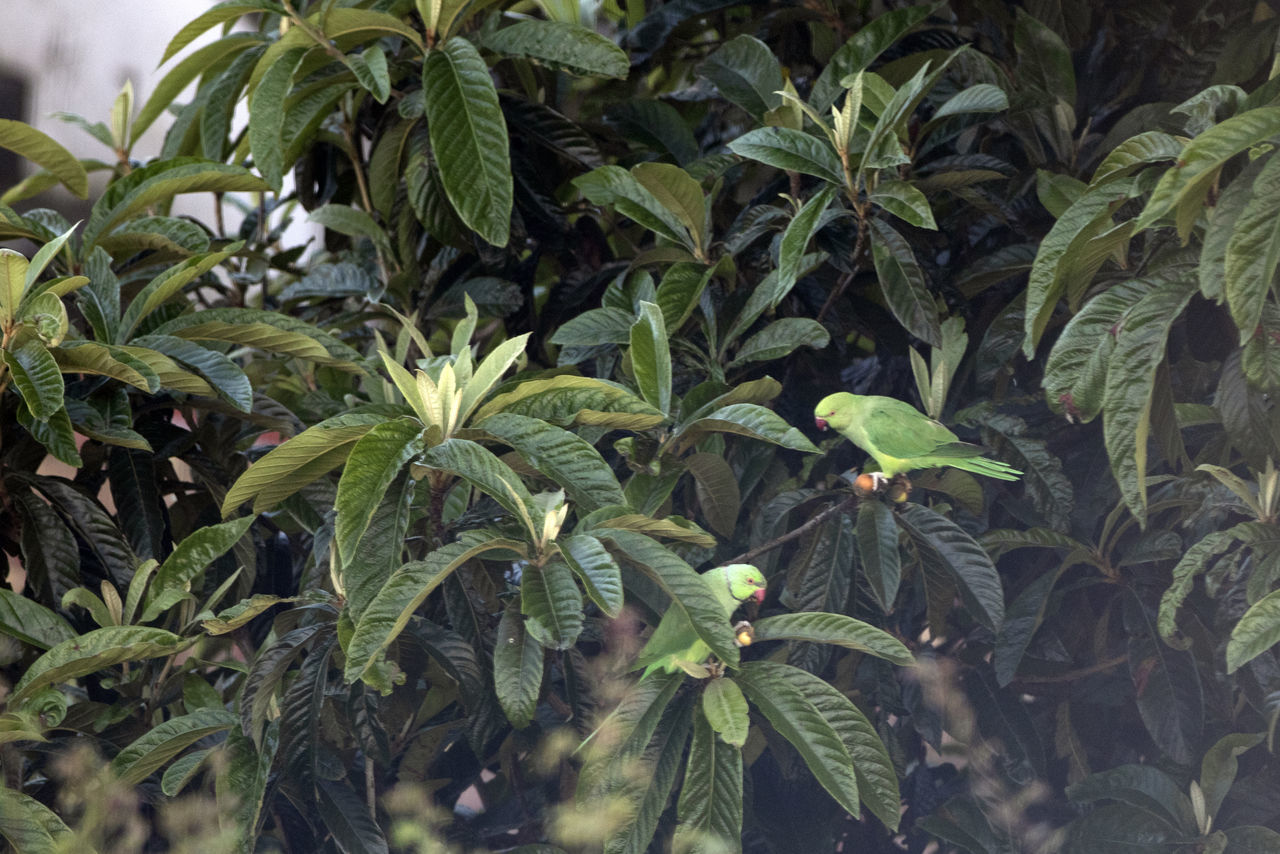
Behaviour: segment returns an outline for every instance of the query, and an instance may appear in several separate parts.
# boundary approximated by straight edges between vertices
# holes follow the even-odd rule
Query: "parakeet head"
[[[730,593],[734,600],[741,602],[753,597],[757,603],[762,602],[765,595],[766,582],[762,572],[755,566],[748,564],[732,564],[725,567],[725,577],[728,584]]]
[[[830,427],[840,431],[851,424],[854,399],[852,394],[844,392],[829,395],[821,400],[817,405],[814,412],[816,426],[820,429],[825,430]]]

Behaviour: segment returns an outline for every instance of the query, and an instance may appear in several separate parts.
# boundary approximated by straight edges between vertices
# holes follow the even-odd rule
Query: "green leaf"
[[[215,779],[215,790],[219,814],[228,818],[240,829],[237,838],[243,842],[236,850],[238,854],[252,854],[251,841],[256,833],[265,795],[279,740],[277,727],[270,727],[259,745],[233,728],[225,743],[218,749],[220,755],[211,761],[220,771]]]
[[[50,350],[62,373],[99,375],[110,377],[134,386],[147,393],[154,393],[161,388],[160,378],[148,364],[131,356],[127,349],[114,347],[91,341],[67,341],[61,346]]]
[[[347,55],[347,64],[363,87],[371,93],[379,104],[385,104],[390,95],[391,85],[385,52],[376,43],[365,48],[362,53]]]
[[[655,162],[644,162],[632,167],[631,174],[664,208],[673,214],[690,236],[689,250],[701,260],[705,250],[708,212],[707,203],[699,182],[678,166]]]
[[[704,693],[701,714],[695,715],[693,737],[677,807],[679,821],[673,842],[673,850],[697,852],[736,850],[742,837],[743,809],[743,758],[740,746],[717,739],[713,731],[716,726],[706,697],[715,693],[717,683],[727,684],[741,705],[742,738],[745,742],[746,703],[736,685],[727,679],[716,679]]]
[[[977,542],[952,521],[919,504],[907,503],[902,506],[897,515],[899,522],[928,566],[946,573],[957,586],[963,601],[974,619],[992,631],[998,631],[1004,617],[1004,605],[1000,579],[990,558]]]
[[[1067,787],[1066,793],[1071,802],[1087,803],[1099,800],[1113,800],[1136,807],[1159,819],[1169,822],[1186,833],[1193,834],[1198,830],[1191,802],[1177,782],[1166,773],[1155,767],[1147,765],[1124,765],[1093,774],[1081,781]]]
[[[849,76],[866,69],[886,50],[941,7],[941,2],[902,8],[883,14],[855,34],[833,54],[814,84],[810,97],[810,107],[821,114],[826,114],[843,90],[843,81]]]
[[[927,199],[921,191],[911,184],[904,181],[891,180],[881,182],[870,196],[870,201],[897,217],[914,226],[937,231],[937,226]]]
[[[425,445],[422,423],[414,418],[405,417],[378,423],[355,442],[347,457],[334,500],[334,539],[341,566],[349,565],[356,557],[356,548],[389,487],[405,465],[423,453]]]
[[[931,123],[953,115],[1000,112],[1009,109],[1009,99],[1005,92],[997,86],[987,83],[980,83],[968,87],[952,96],[938,108],[930,118]]]
[[[856,527],[858,555],[868,581],[883,612],[888,613],[892,611],[901,579],[901,562],[899,548],[899,531],[892,512],[883,501],[863,501],[858,508]]]
[[[805,250],[823,223],[823,215],[831,205],[838,189],[834,184],[824,187],[805,203],[788,224],[779,245],[778,278],[774,286],[785,293],[791,289],[805,268]]]
[[[622,762],[611,761],[607,757],[596,764],[606,766],[610,786],[596,788],[609,794],[617,791],[635,807],[629,821],[623,822],[615,834],[605,841],[604,854],[644,854],[649,848],[659,821],[666,809],[670,794],[683,761],[694,707],[693,703],[682,700],[670,705],[661,719],[661,726],[642,747],[644,752],[637,758]],[[680,680],[672,673],[667,684],[678,685]],[[656,705],[667,706],[666,698],[660,693]],[[598,802],[590,798],[580,798],[581,803],[589,805]]]
[[[44,687],[92,674],[117,664],[173,655],[189,647],[197,638],[183,638],[163,629],[113,626],[90,631],[61,642],[39,657],[25,672],[8,697],[9,708],[14,709]]]
[[[21,122],[8,119],[0,119],[0,147],[15,152],[20,156],[35,163],[54,175],[71,193],[82,199],[88,198],[88,179],[84,168],[79,160],[62,146],[43,132]]]
[[[571,318],[557,329],[550,338],[550,343],[560,346],[577,346],[584,347],[605,344],[628,344],[630,340],[630,332],[635,319],[633,313],[616,307],[604,307],[588,310]],[[685,266],[703,267],[703,265],[686,264]],[[668,323],[668,332],[674,331]]]
[[[282,597],[266,594],[255,594],[247,599],[243,599],[235,605],[225,609],[212,618],[202,620],[201,625],[207,634],[214,635],[226,634],[246,624],[262,613],[279,604],[297,601],[298,597]]]
[[[133,785],[139,784],[187,747],[206,736],[229,729],[237,723],[236,715],[224,709],[205,708],[172,718],[153,727],[118,753],[111,761],[112,771],[121,782]]]
[[[678,332],[697,306],[706,287],[715,273],[715,268],[704,264],[688,262],[677,262],[669,267],[657,287],[655,301],[660,308],[668,335]],[[620,342],[613,343],[629,343],[629,335]],[[598,338],[589,343],[602,343]],[[628,318],[627,332],[631,326]],[[606,310],[618,312],[618,308]]]
[[[1055,31],[1024,10],[1019,9],[1014,30],[1014,42],[1018,57],[1017,72],[1031,86],[1072,108],[1076,102],[1076,82],[1070,49]]]
[[[472,376],[463,389],[459,404],[458,419],[460,424],[465,422],[469,416],[505,373],[520,357],[524,352],[531,333],[524,333],[504,341],[492,350],[476,368]]]
[[[844,185],[843,168],[838,157],[827,141],[800,131],[779,127],[766,127],[749,132],[727,144],[729,149],[739,156],[758,161],[785,171],[794,171],[813,176],[840,187]]]
[[[283,137],[286,112],[286,101],[293,86],[293,78],[310,48],[294,47],[275,58],[258,81],[250,99],[249,145],[255,165],[268,186],[277,193],[281,190],[285,168],[284,155],[285,143]]]
[[[315,786],[318,810],[325,826],[330,831],[339,850],[346,854],[387,854],[389,848],[381,829],[370,812],[365,800],[358,796],[345,779],[339,780],[317,779]]]
[[[671,356],[665,324],[659,307],[655,303],[640,301],[637,319],[630,331],[630,352],[632,369],[642,398],[660,412],[671,414]]]
[[[518,729],[523,729],[533,720],[542,683],[544,667],[543,646],[527,632],[519,608],[509,606],[504,609],[499,625],[493,653],[494,669],[494,682],[497,698],[509,721]]]
[[[1156,391],[1157,371],[1163,360],[1171,328],[1199,287],[1194,276],[1184,273],[1180,276],[1176,274],[1166,277],[1159,286],[1141,298],[1126,315],[1125,322],[1118,335],[1107,374],[1103,403],[1104,419],[1104,438],[1113,473],[1126,503],[1140,523],[1145,524],[1147,507],[1147,465],[1148,439],[1150,435],[1152,402]]]
[[[658,235],[697,254],[701,249],[678,212],[670,208],[634,175],[621,167],[609,165],[599,167],[572,180],[572,184],[593,204],[611,206],[619,213]]]
[[[87,253],[100,237],[107,234],[118,224],[146,208],[168,201],[178,194],[204,192],[263,192],[269,188],[261,179],[242,167],[189,157],[180,157],[159,161],[137,169],[112,184],[94,205],[82,235],[82,252]]]
[[[726,346],[748,330],[752,325],[765,311],[775,308],[790,291],[795,283],[795,279],[788,283],[783,281],[780,268],[772,271],[759,283],[752,290],[741,310],[723,337]],[[826,258],[825,253],[810,253],[801,258],[796,276],[797,279],[817,268]]]
[[[1226,659],[1228,673],[1232,673],[1280,641],[1280,589],[1270,593],[1253,604],[1241,617],[1232,630],[1227,646]]]
[[[1070,828],[1065,850],[1093,854],[1127,854],[1131,852],[1151,852],[1155,854],[1172,854],[1182,847],[1184,835],[1164,821],[1144,811],[1122,804],[1109,804],[1098,808],[1074,822]]]
[[[1074,562],[1064,561],[1056,570],[1040,574],[1024,588],[1007,610],[996,641],[994,655],[994,673],[1000,687],[1004,687],[1013,681],[1026,650],[1043,620],[1052,590],[1064,571]]]
[[[206,761],[213,752],[213,747],[193,751],[178,758],[166,769],[161,779],[161,790],[168,798],[176,797],[203,767]]]
[[[546,379],[529,380],[495,396],[477,411],[473,419],[477,424],[494,414],[506,412],[528,416],[561,426],[586,425],[641,431],[654,427],[666,420],[665,415],[624,388],[599,379],[567,375]]]
[[[140,322],[166,302],[178,295],[185,286],[233,255],[243,246],[243,242],[236,242],[217,252],[207,253],[187,259],[155,277],[137,293],[123,314],[120,327],[122,341],[129,341]]]
[[[742,108],[762,125],[765,120],[765,114],[781,106],[782,100],[778,92],[785,86],[780,63],[769,47],[755,37],[743,34],[727,41],[697,67],[697,73],[712,82],[726,99]]]
[[[728,462],[720,455],[707,452],[699,452],[684,458],[685,465],[695,480],[695,493],[703,515],[713,530],[727,538],[732,536],[741,510],[742,499],[737,477]]]
[[[253,390],[249,378],[237,364],[221,353],[175,336],[149,335],[133,338],[133,344],[160,352],[199,374],[222,398],[244,413],[251,412],[253,407]]]
[[[576,534],[557,541],[564,559],[581,581],[589,597],[610,618],[620,615],[623,603],[623,589],[620,570],[616,562],[597,537],[586,534]]]
[[[452,438],[428,449],[423,458],[426,465],[454,473],[494,499],[518,520],[523,520],[532,537],[537,538],[541,535],[541,512],[537,510],[533,497],[514,471],[484,447],[469,440]]]
[[[390,241],[384,229],[376,223],[371,215],[361,210],[346,205],[334,204],[327,204],[313,210],[307,218],[329,230],[352,237],[363,237],[370,240],[378,252],[386,259],[394,256]]]
[[[765,661],[746,662],[734,679],[749,699],[781,735],[796,748],[810,771],[827,792],[851,815],[859,815],[859,788],[853,761],[841,737],[818,709],[788,677],[785,671],[804,673],[796,668]]]
[[[575,643],[583,628],[582,598],[568,565],[560,560],[552,559],[542,566],[528,565],[523,569],[521,579],[521,611],[526,618],[525,627],[537,642],[543,646],[557,650],[566,650]]]
[[[725,743],[740,748],[746,743],[749,726],[748,708],[745,698],[737,685],[730,679],[722,677],[709,680],[702,694],[702,710],[712,730],[719,734]]]
[[[603,540],[610,541],[671,597],[671,606],[681,609],[699,637],[721,661],[731,667],[737,667],[739,656],[723,608],[717,601],[702,578],[687,563],[649,537],[632,531],[620,529],[604,529],[596,533]]]
[[[0,351],[12,377],[13,382],[32,417],[41,421],[46,421],[63,409],[65,388],[59,366],[47,347],[38,339],[32,338],[15,350]]]
[[[628,75],[631,66],[627,55],[610,40],[587,28],[576,24],[559,21],[526,19],[488,33],[483,40],[485,47],[492,51],[510,56],[525,57],[545,66],[583,76],[610,77],[624,80]]]
[[[488,69],[475,48],[466,39],[454,37],[429,53],[423,67],[423,88],[431,145],[445,191],[452,206],[464,223],[490,244],[501,247],[508,243],[513,194],[507,130]]]
[[[25,256],[15,250],[7,248],[0,248],[0,321],[8,325],[11,320],[17,316],[28,283],[29,263]]]
[[[819,450],[795,428],[787,424],[780,416],[760,405],[748,403],[737,403],[722,407],[688,424],[679,436],[682,445],[692,444],[699,437],[708,433],[729,433],[769,442],[787,448],[816,454]]]
[[[186,24],[168,43],[158,65],[163,65],[201,35],[217,25],[234,20],[252,12],[267,11],[283,13],[283,8],[271,0],[224,0],[206,11]]]
[[[1195,205],[1204,198],[1220,168],[1225,162],[1248,148],[1280,133],[1280,107],[1261,107],[1227,119],[1196,137],[1183,149],[1177,164],[1162,176],[1135,225],[1137,230],[1149,228],[1169,212],[1191,200]],[[1185,242],[1189,225],[1178,230]]]
[[[256,516],[247,516],[198,529],[182,540],[160,566],[147,592],[141,621],[146,622],[153,620],[188,595],[191,582],[215,560],[227,552],[246,533]]]
[[[1272,157],[1251,182],[1252,196],[1231,224],[1231,235],[1225,247],[1223,278],[1223,289],[1228,307],[1239,331],[1241,345],[1253,338],[1262,319],[1264,302],[1270,292],[1277,267],[1280,263],[1280,157]]]
[[[215,308],[181,315],[152,330],[153,334],[171,335],[192,340],[222,341],[309,360],[341,370],[356,372],[361,358],[358,353],[332,335],[309,323],[278,312],[249,308]]]
[[[832,644],[865,652],[901,666],[912,666],[915,662],[909,650],[898,640],[886,632],[860,620],[840,614],[816,612],[800,612],[769,617],[753,623],[756,643],[771,640],[790,640]]]
[[[75,632],[62,617],[44,606],[7,588],[0,588],[0,631],[30,645],[46,650],[75,636]]]
[[[62,250],[74,232],[77,226],[72,226],[52,240],[45,243],[32,258],[26,270],[22,283],[21,292],[29,292],[35,284],[48,265]],[[5,268],[12,261],[6,258]],[[19,303],[10,303],[17,306]]]
[[[1200,785],[1205,798],[1205,814],[1210,817],[1216,817],[1222,804],[1236,779],[1238,771],[1237,757],[1263,742],[1265,736],[1261,733],[1231,733],[1219,739],[1204,755],[1201,765]]]
[[[53,811],[32,797],[9,787],[0,787],[0,833],[10,844],[15,854],[38,854],[68,850],[73,846],[90,854],[97,854],[82,838],[78,838]]]
[[[625,502],[621,488],[611,468],[592,445],[571,432],[534,418],[510,413],[499,413],[485,419],[478,427],[516,450],[530,466],[562,487],[573,502],[588,510]]]
[[[811,318],[789,317],[774,321],[747,340],[735,354],[729,368],[739,367],[752,362],[773,360],[785,357],[802,345],[817,349],[823,349],[830,343],[830,335],[825,326]]]
[[[395,571],[361,614],[346,648],[347,659],[345,677],[349,683],[360,679],[374,664],[377,657],[403,630],[418,607],[454,570],[468,560],[487,551],[508,549],[521,551],[524,545],[517,541],[481,536],[465,537],[460,540],[435,550],[423,560],[406,563]]]
[[[1161,131],[1147,131],[1131,137],[1110,152],[1097,167],[1090,182],[1094,186],[1128,175],[1143,165],[1167,161],[1175,161],[1182,155],[1183,143],[1176,138]]]
[[[873,219],[871,223],[870,242],[876,271],[885,300],[897,320],[908,332],[935,346],[942,345],[938,312],[924,275],[908,242],[893,228],[881,220]]]

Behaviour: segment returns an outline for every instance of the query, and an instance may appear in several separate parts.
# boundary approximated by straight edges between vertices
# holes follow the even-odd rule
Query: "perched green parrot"
[[[879,466],[885,479],[918,469],[947,466],[1003,480],[1017,480],[1021,472],[1003,462],[983,457],[981,447],[959,441],[956,435],[942,424],[926,416],[908,403],[884,396],[861,396],[842,392],[826,396],[815,408],[815,423],[821,429],[833,428],[869,454]]]
[[[710,649],[698,636],[682,608],[672,606],[668,608],[640,654],[633,669],[645,668],[641,679],[658,670],[672,673],[684,669],[680,663],[702,665],[711,653]],[[724,611],[726,621],[740,604],[750,597],[759,602],[764,599],[766,583],[763,575],[757,567],[747,564],[732,564],[711,569],[700,576]]]

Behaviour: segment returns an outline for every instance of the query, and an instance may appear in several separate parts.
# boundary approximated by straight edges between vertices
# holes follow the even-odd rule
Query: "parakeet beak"
[[[765,597],[766,593],[766,589],[762,587],[756,590],[752,595],[752,597],[755,601],[758,604],[762,603]]]
[[[826,420],[820,417],[815,417],[815,424],[819,429],[824,431],[827,429],[828,425]]]

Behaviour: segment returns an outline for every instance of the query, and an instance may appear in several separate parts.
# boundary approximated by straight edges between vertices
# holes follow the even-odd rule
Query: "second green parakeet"
[[[959,441],[957,436],[941,423],[929,418],[908,403],[884,396],[862,396],[842,392],[826,396],[815,408],[815,423],[821,429],[833,428],[872,456],[885,478],[900,475],[912,470],[948,466],[1002,480],[1017,480],[1021,472],[1001,461],[985,458],[981,447]]]
[[[672,673],[684,669],[681,664],[702,665],[711,653],[710,649],[698,636],[682,608],[672,606],[667,609],[639,656],[633,669],[644,668],[643,678],[658,670]],[[764,598],[766,583],[763,575],[757,567],[747,564],[732,564],[709,570],[701,575],[709,590],[724,610],[724,619],[729,620],[734,610],[749,597],[759,602]]]

